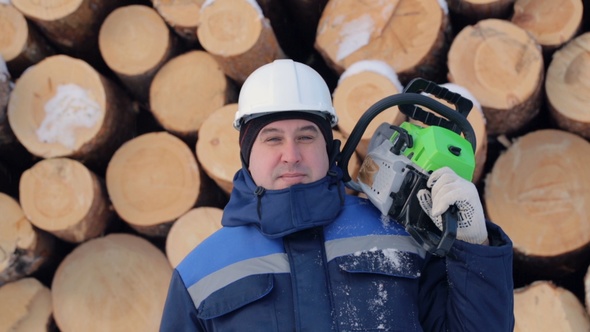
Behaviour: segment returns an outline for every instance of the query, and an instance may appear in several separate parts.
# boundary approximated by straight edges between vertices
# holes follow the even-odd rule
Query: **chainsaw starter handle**
[[[465,116],[432,98],[418,93],[410,92],[406,92],[385,97],[374,104],[363,114],[351,132],[341,152],[338,164],[343,172],[343,179],[345,183],[351,182],[351,177],[348,171],[348,164],[350,159],[362,137],[367,127],[376,116],[385,110],[394,106],[405,105],[418,105],[423,106],[445,117],[459,126],[465,137],[470,143],[475,153],[476,147],[476,140],[475,133],[471,125],[467,120]]]

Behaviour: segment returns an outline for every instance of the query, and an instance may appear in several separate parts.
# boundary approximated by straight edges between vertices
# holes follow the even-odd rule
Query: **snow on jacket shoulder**
[[[334,222],[322,228],[302,231],[304,241],[297,238],[267,238],[254,226],[224,227],[202,243],[174,270],[160,331],[287,331],[300,330],[323,331],[379,330],[388,331],[510,331],[513,323],[512,296],[511,244],[501,230],[492,224],[488,225],[496,246],[483,247],[457,241],[447,258],[431,257],[411,239],[400,224],[383,218],[367,200],[347,196],[345,207]],[[315,240],[322,245],[312,245]]]

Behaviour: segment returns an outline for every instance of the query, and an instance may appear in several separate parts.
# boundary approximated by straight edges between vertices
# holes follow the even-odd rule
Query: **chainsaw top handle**
[[[348,170],[348,163],[370,122],[380,113],[394,106],[399,106],[400,110],[409,117],[423,122],[429,125],[438,125],[463,134],[465,138],[471,145],[475,153],[476,147],[476,139],[474,130],[466,118],[472,106],[472,102],[458,94],[449,91],[445,88],[423,79],[417,78],[410,83],[403,93],[388,96],[373,104],[361,117],[351,132],[341,152],[338,163],[343,172],[343,179],[346,184],[352,180]],[[423,90],[456,105],[456,111],[430,97],[420,94]],[[425,107],[443,116],[446,120],[423,110],[416,105]]]

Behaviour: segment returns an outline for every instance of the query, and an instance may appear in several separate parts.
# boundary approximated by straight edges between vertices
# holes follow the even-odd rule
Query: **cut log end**
[[[545,83],[545,89],[551,114],[560,128],[579,134],[586,138],[590,138],[590,116],[587,111],[590,100],[588,93],[590,86],[587,79],[590,74],[590,55],[587,50],[590,45],[590,33],[586,33],[577,37],[563,47],[554,54],[551,62],[547,70],[547,75]]]
[[[486,116],[488,133],[493,134],[500,134],[511,133],[519,129],[527,123],[538,113],[541,96],[541,83],[544,76],[543,59],[539,44],[523,29],[507,21],[496,19],[486,19],[479,22],[475,25],[464,28],[454,39],[448,54],[449,81],[468,88],[481,104]]]
[[[172,266],[175,267],[185,258],[188,253],[209,236],[221,228],[221,222],[223,210],[219,208],[209,207],[200,207],[191,210],[176,220],[169,233],[166,240],[166,254]]]
[[[401,84],[397,81],[379,72],[367,68],[363,69],[358,72],[350,72],[356,68],[351,66],[350,70],[345,71],[333,93],[333,100],[334,106],[338,111],[339,120],[338,129],[341,134],[345,137],[349,136],[358,122],[361,116],[375,103],[388,96],[401,92]],[[384,122],[391,124],[398,125],[405,120],[405,116],[396,106],[378,114],[367,127],[356,149],[362,159],[366,156],[368,145],[373,134],[379,125]]]
[[[22,53],[27,41],[29,31],[27,22],[22,13],[18,11],[15,7],[9,4],[0,4],[0,27],[2,27],[2,32],[3,36],[0,40],[0,53],[6,62],[12,61],[14,59]]]
[[[51,285],[54,316],[58,327],[63,331],[107,331],[111,330],[134,331],[156,331],[160,322],[172,270],[164,254],[147,240],[134,235],[114,233],[101,238],[91,240],[77,246],[60,264],[55,274]]]
[[[590,144],[579,136],[560,130],[547,129],[533,132],[521,137],[512,144],[504,154],[500,156],[486,179],[485,194],[485,203],[489,217],[503,228],[513,241],[515,250],[526,256],[551,257],[562,255],[579,255],[585,253],[581,249],[587,247],[590,242],[590,225],[585,207],[590,205],[590,194],[586,189],[590,184],[590,174],[586,171],[590,156]],[[570,270],[576,270],[577,266],[573,266]],[[586,261],[579,257],[578,262]]]
[[[150,88],[150,105],[151,111],[160,124],[169,131],[176,133],[181,136],[186,137],[196,136],[197,132],[207,117],[217,109],[223,106],[235,94],[222,69],[213,56],[203,51],[194,50],[172,59],[163,66],[155,76]]]
[[[51,327],[53,323],[52,313],[51,290],[33,278],[24,278],[5,285],[0,288],[0,311],[2,314],[0,321],[0,330],[5,331],[51,331]]]
[[[85,62],[65,55],[56,55],[46,59],[24,73],[16,83],[8,107],[8,117],[11,128],[21,143],[34,155],[45,158],[71,155],[86,143],[96,136],[100,130],[105,116],[106,95],[102,80],[101,75]]]
[[[45,2],[25,0],[11,0],[12,4],[28,17],[43,21],[53,21],[62,19],[75,12],[83,4],[84,0],[64,0],[57,2]]]
[[[239,132],[231,125],[234,119],[237,108],[237,103],[232,103],[224,106],[218,109],[207,118],[199,130],[199,139],[196,145],[196,154],[204,170],[225,193],[229,194],[233,188],[233,178],[235,174],[241,167],[240,150],[238,141],[239,139]]]
[[[20,185],[20,200],[25,213],[34,225],[66,241],[79,243],[100,235],[107,227],[112,215],[105,189],[96,175],[79,162],[71,159],[63,158],[44,159],[22,174]]]
[[[131,5],[117,8],[107,17],[101,27],[99,35],[99,43],[100,51],[105,61],[110,68],[117,73],[130,76],[144,74],[156,67],[162,62],[171,43],[169,29],[160,15],[152,8],[141,5]]]
[[[6,194],[0,193],[0,224],[0,286],[5,283],[17,280],[32,274],[36,271],[48,260],[53,248],[53,243],[51,238],[35,229],[30,222],[25,216],[23,210],[16,200]]]
[[[194,155],[185,143],[178,138],[166,132],[152,132],[135,138],[127,142],[117,150],[110,161],[106,173],[106,185],[114,207],[119,216],[139,231],[145,234],[162,236],[168,228],[159,226],[170,223],[194,206],[200,193],[200,181],[198,164]]]
[[[574,294],[564,288],[555,286],[553,283],[546,281],[537,281],[528,286],[514,290],[514,298],[515,332],[538,331],[586,331],[590,329],[590,319],[582,304]]]

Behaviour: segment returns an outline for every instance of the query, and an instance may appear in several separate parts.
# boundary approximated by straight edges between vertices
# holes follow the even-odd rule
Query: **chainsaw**
[[[339,157],[338,164],[343,171],[345,185],[353,190],[364,193],[383,215],[389,216],[403,225],[408,233],[427,251],[437,256],[446,256],[456,239],[458,211],[454,204],[442,216],[442,230],[439,229],[419,205],[417,194],[419,190],[427,188],[426,184],[430,174],[437,169],[447,166],[464,178],[471,181],[474,173],[476,140],[474,131],[467,118],[473,104],[469,99],[425,79],[417,78],[409,83],[402,93],[385,97],[370,107],[361,117],[348,138]],[[356,182],[352,179],[348,172],[348,163],[368,125],[376,115],[396,105],[401,112],[414,122],[407,121],[398,126],[385,123],[380,125],[370,140],[366,156],[360,168]],[[422,92],[430,94],[455,106],[454,110],[438,101],[422,94]],[[425,111],[422,106],[432,111]],[[415,123],[421,122],[425,127]]]

